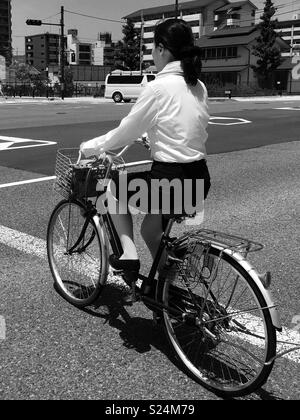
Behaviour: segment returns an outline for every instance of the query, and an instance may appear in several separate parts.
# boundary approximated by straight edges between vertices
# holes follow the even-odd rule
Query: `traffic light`
[[[42,25],[42,21],[40,20],[34,20],[28,19],[26,22],[27,25],[37,26],[41,26]]]

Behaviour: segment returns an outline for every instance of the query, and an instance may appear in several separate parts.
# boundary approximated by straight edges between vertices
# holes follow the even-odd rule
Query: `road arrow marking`
[[[1,136],[0,137],[0,151],[6,151],[22,149],[26,148],[43,147],[48,146],[52,146],[57,144],[57,142],[41,140],[26,139],[13,137]],[[30,144],[25,144],[25,143],[29,143]]]
[[[218,125],[229,126],[234,125],[249,124],[253,122],[242,118],[224,117],[211,117],[209,123],[209,124],[214,125]],[[214,122],[215,120],[219,121],[224,120],[224,122]],[[233,122],[228,122],[231,120]]]

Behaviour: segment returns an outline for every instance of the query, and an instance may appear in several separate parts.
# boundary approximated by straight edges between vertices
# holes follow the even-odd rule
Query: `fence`
[[[28,83],[3,83],[2,88],[4,95],[8,97],[45,97],[49,98],[54,97],[61,97],[61,88],[59,84],[53,86],[41,85],[36,86],[36,85]],[[73,85],[66,85],[65,96],[69,97],[76,96],[90,96],[99,97],[104,96],[104,85],[100,84],[100,83],[93,86],[89,86],[84,84],[78,83],[73,83]]]

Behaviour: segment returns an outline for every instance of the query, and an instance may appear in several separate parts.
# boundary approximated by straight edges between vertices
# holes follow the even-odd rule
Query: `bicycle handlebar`
[[[115,155],[105,154],[105,158],[103,161],[101,153],[98,158],[95,156],[96,160],[93,162],[92,166],[96,166],[100,164],[103,164],[105,160],[109,160],[109,167],[110,169],[113,164],[115,158],[116,159],[121,158],[124,154],[129,148],[131,146],[127,145],[117,154]],[[142,144],[145,148],[150,149],[150,146],[146,136],[143,135],[142,137],[135,140],[135,143],[140,144]],[[82,159],[83,155],[83,154],[79,149],[79,156],[76,165],[79,165]]]

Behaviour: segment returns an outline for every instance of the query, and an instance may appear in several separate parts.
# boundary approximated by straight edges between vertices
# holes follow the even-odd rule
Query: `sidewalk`
[[[59,97],[52,97],[48,98],[44,97],[34,97],[36,98],[28,97],[7,97],[7,99],[3,98],[0,98],[0,104],[4,104],[29,103],[75,103],[84,102],[103,103],[112,102],[112,100],[110,99],[106,99],[102,97],[101,98],[87,97],[80,97],[66,98],[63,100]]]
[[[113,100],[101,97],[97,98],[91,97],[78,97],[66,98],[63,100],[59,97],[50,98],[40,97],[31,98],[33,97],[26,97],[18,98],[9,97],[6,99],[0,97],[0,104],[13,104],[20,103],[24,104],[27,103],[81,103],[85,102],[98,104],[103,103],[113,103]],[[280,101],[300,101],[300,95],[285,95],[281,96],[262,96],[240,97],[232,97],[231,99],[224,97],[209,97],[210,101],[226,102],[231,101],[245,102],[249,102]]]

